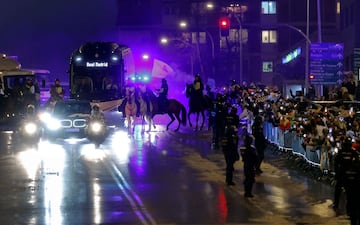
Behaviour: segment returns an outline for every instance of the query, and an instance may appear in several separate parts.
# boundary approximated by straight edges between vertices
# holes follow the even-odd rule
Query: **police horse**
[[[212,105],[212,101],[209,96],[205,95],[201,96],[197,96],[195,92],[195,90],[193,84],[186,84],[186,97],[189,98],[189,104],[188,119],[190,127],[194,126],[193,125],[191,121],[191,114],[196,114],[196,120],[195,131],[203,129],[205,121],[205,111],[209,110],[210,109]],[[200,115],[203,118],[200,126],[200,129],[198,124]]]
[[[148,131],[148,133],[151,129],[151,124],[153,124],[155,128],[155,126],[153,121],[152,119],[153,105],[151,101],[149,99],[149,102],[147,103],[143,95],[143,93],[139,93],[137,96],[137,99],[140,107],[139,112],[141,118],[142,124],[142,132],[144,132],[145,128],[145,124],[147,123],[149,124]]]
[[[128,133],[134,133],[135,127],[134,120],[135,122],[137,111],[137,105],[135,101],[135,91],[127,91],[125,98],[126,99],[125,110],[126,119],[125,122],[125,127],[129,128],[128,129]]]
[[[155,130],[156,126],[153,119],[156,115],[163,114],[167,113],[171,120],[166,126],[166,130],[169,130],[170,125],[176,120],[178,121],[178,125],[174,131],[178,131],[180,127],[180,125],[186,126],[186,109],[184,105],[182,103],[175,99],[168,99],[166,103],[165,105],[164,103],[164,109],[162,110],[159,109],[159,103],[158,98],[153,92],[149,92],[149,99],[152,105],[151,118],[150,116],[149,123],[149,130],[150,132],[151,126],[151,124]]]

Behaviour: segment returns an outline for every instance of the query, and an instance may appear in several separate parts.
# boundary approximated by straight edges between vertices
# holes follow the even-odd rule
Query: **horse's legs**
[[[128,134],[131,134],[131,128],[132,124],[131,121],[131,117],[132,116],[128,115],[126,117],[127,122]]]
[[[201,111],[202,120],[202,124],[201,125],[200,130],[202,130],[205,122],[205,111]]]
[[[200,113],[198,112],[196,112],[196,122],[195,131],[199,130],[198,129],[198,125],[199,117]]]
[[[171,114],[173,113],[168,113],[168,114],[171,119],[171,120],[168,124],[166,130],[168,130],[170,125],[175,121],[175,117]],[[179,125],[177,129],[174,130],[177,131],[178,130],[180,125],[180,121],[179,120]]]
[[[192,111],[189,110],[188,115],[189,126],[192,127],[191,118],[190,120],[192,112]]]
[[[154,113],[151,117],[150,115],[150,119],[151,123],[150,124],[152,123],[153,124],[153,128],[156,129],[156,124],[155,126],[154,118],[155,114]]]
[[[176,113],[175,116],[178,122],[178,127],[174,130],[177,131],[178,131],[180,127],[181,122],[180,113]]]
[[[153,123],[154,129],[156,128],[155,124],[151,115],[147,115],[148,123],[149,128],[148,126],[148,132],[152,131],[151,130],[151,127]]]
[[[134,133],[135,129],[135,123],[136,115],[132,117],[131,120],[132,129],[132,133]]]
[[[142,121],[142,126],[141,124],[142,128],[141,126],[142,130],[142,134],[144,132],[145,128],[145,116],[147,115],[143,114],[141,115]]]

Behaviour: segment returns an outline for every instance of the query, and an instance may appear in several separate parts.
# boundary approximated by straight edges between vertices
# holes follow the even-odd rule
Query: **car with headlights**
[[[86,136],[86,132],[85,132],[91,112],[91,105],[89,101],[83,100],[65,100],[56,102],[52,109],[47,111],[42,114],[41,119],[43,123],[44,131],[44,135],[49,139],[53,140],[57,138],[83,138]]]

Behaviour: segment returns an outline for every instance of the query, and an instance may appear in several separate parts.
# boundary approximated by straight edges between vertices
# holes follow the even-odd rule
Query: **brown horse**
[[[186,126],[186,109],[184,105],[182,103],[175,99],[168,99],[166,103],[164,108],[164,112],[160,112],[159,109],[159,104],[158,99],[153,93],[149,96],[153,107],[151,119],[149,122],[149,129],[150,131],[151,123],[153,123],[154,130],[156,127],[152,119],[156,116],[155,115],[167,113],[171,119],[171,120],[167,125],[166,130],[168,130],[170,125],[175,121],[175,118],[178,122],[178,127],[173,131],[178,131],[180,127],[180,124],[183,124],[183,126]],[[180,118],[180,114],[181,112],[181,116]]]
[[[205,121],[205,111],[207,111],[211,108],[212,104],[212,101],[209,96],[205,95],[201,96],[196,96],[195,91],[193,84],[187,84],[186,87],[186,97],[189,98],[189,104],[188,119],[190,127],[192,127],[192,123],[190,118],[191,114],[196,114],[196,120],[195,131],[203,129]],[[200,127],[200,129],[198,124],[200,115],[201,115],[202,121]]]

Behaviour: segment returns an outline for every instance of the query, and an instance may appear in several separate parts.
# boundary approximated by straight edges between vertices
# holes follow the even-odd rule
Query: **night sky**
[[[6,53],[7,55],[18,56],[23,68],[49,69],[53,78],[58,77],[62,79],[67,79],[68,64],[71,53],[83,43],[89,41],[116,41],[116,27],[117,5],[116,0],[30,0],[13,0],[9,1],[2,1],[1,5],[0,22],[0,53]]]

